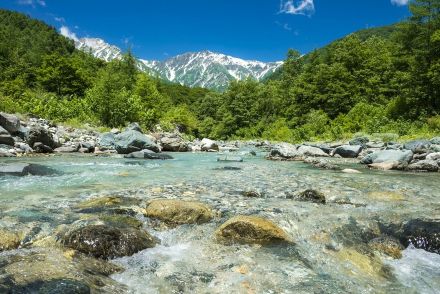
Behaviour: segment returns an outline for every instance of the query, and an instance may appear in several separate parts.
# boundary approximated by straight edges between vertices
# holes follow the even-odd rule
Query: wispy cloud
[[[18,4],[23,5],[29,5],[33,7],[37,7],[35,6],[37,5],[45,7],[46,6],[46,2],[43,0],[17,0]]]
[[[54,17],[54,20],[61,23],[65,23],[65,19],[62,17]]]
[[[75,41],[78,41],[78,38],[75,33],[70,30],[67,26],[62,26],[60,29],[60,31],[61,35],[62,35]]]
[[[309,16],[315,12],[314,0],[289,0],[285,2],[281,0],[280,5],[280,9],[279,13],[283,13],[295,15],[307,15]]]
[[[409,0],[391,0],[391,3],[398,6],[404,6],[408,4],[409,2]]]

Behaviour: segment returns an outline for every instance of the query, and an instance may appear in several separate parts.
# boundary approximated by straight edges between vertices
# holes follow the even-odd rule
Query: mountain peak
[[[173,82],[192,87],[201,87],[218,90],[222,90],[226,89],[231,81],[252,78],[259,81],[276,71],[282,64],[282,62],[266,62],[245,60],[220,53],[213,52],[209,50],[205,50],[197,52],[189,52],[172,57],[164,61],[159,61],[138,59],[138,68],[143,71],[168,81]],[[108,44],[104,40],[97,38],[82,38],[74,43],[78,49],[89,52],[96,57],[108,61],[122,58],[122,52],[118,47]]]

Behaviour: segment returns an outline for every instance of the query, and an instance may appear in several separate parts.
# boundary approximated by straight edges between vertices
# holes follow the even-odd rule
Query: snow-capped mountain
[[[249,61],[221,54],[208,51],[201,51],[203,52],[187,53],[170,58],[164,61],[153,61],[138,59],[138,65],[139,69],[165,80],[192,87],[201,87],[219,90],[225,90],[231,81],[238,80],[243,80],[249,77],[261,81],[281,66],[283,62],[276,62],[266,63],[258,61]],[[101,39],[89,38],[83,38],[75,42],[76,48],[89,52],[95,56],[104,60],[109,61],[116,58],[121,58],[122,54],[121,50],[117,47],[106,43]]]

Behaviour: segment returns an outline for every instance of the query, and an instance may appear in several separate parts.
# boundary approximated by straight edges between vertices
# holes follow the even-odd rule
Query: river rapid
[[[265,160],[265,152],[259,151],[256,156],[244,155],[244,162],[217,162],[217,153],[173,153],[173,160],[129,160],[119,156],[67,155],[5,159],[1,159],[1,163],[36,163],[52,168],[60,173],[50,176],[0,177],[0,227],[26,233],[21,248],[0,252],[0,281],[10,283],[3,291],[20,282],[11,278],[13,257],[40,253],[57,264],[64,262],[52,245],[33,245],[44,239],[54,235],[60,226],[67,226],[84,218],[84,213],[74,209],[79,203],[97,197],[115,195],[140,199],[140,208],[151,199],[166,198],[201,201],[215,210],[215,217],[209,223],[185,225],[169,228],[158,227],[155,222],[138,212],[135,216],[141,222],[144,229],[161,241],[159,245],[128,256],[116,258],[110,261],[124,269],[109,276],[102,287],[93,287],[92,292],[119,293],[438,293],[440,286],[440,255],[408,245],[402,252],[401,258],[395,259],[372,249],[368,245],[369,240],[382,234],[383,225],[419,219],[438,220],[440,215],[440,173],[414,173],[395,171],[372,171],[348,159],[335,159],[335,163],[343,167],[360,170],[360,174],[318,169],[302,162],[283,162]],[[294,240],[294,244],[270,246],[252,245],[226,245],[215,242],[214,233],[225,220],[237,215],[256,215],[271,220],[281,228]],[[325,194],[326,204],[295,200],[294,194],[307,189],[313,189]],[[72,277],[80,277],[78,266],[66,269]],[[36,269],[28,259],[20,274],[26,275],[27,268]],[[23,287],[13,293],[26,292]]]

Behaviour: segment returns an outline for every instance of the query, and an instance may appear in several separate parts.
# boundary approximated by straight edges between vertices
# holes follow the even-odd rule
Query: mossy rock
[[[128,227],[115,227],[108,225],[88,225],[68,233],[62,238],[61,243],[67,247],[77,250],[85,254],[98,258],[106,259],[118,257],[129,256],[147,248],[153,248],[156,244],[156,239],[145,231]]]
[[[293,243],[289,236],[284,231],[271,221],[257,216],[235,216],[227,221],[218,228],[215,234],[218,241],[229,245],[234,243],[245,244],[259,244],[264,245],[280,243]]]
[[[20,236],[18,234],[5,229],[0,229],[0,252],[3,251],[9,250],[16,249],[20,246],[21,240]]]
[[[307,201],[315,203],[325,204],[326,202],[325,195],[322,193],[318,191],[312,189],[308,189],[300,193],[299,194],[296,198],[296,200],[303,201]]]
[[[124,215],[103,215],[99,217],[99,219],[112,226],[119,227],[130,227],[140,229],[143,225],[143,223],[139,220],[133,217]]]
[[[157,200],[154,200],[148,203],[144,213],[148,217],[160,220],[170,225],[193,224],[200,224],[208,222],[212,219],[213,215],[211,208],[207,205],[203,203],[195,201],[189,201],[165,199],[161,199]]]
[[[95,198],[87,200],[78,204],[75,208],[81,209],[85,209],[96,208],[100,209],[109,208],[113,208],[122,206],[139,205],[141,201],[139,199],[127,197],[117,196],[105,196],[103,197]]]
[[[361,253],[353,248],[344,248],[335,253],[337,259],[339,263],[343,263],[345,267],[347,274],[353,276],[360,276],[383,280],[387,277],[387,272],[386,272],[382,263],[379,258],[372,255],[365,254]]]
[[[402,193],[390,191],[372,191],[374,192],[370,192],[367,194],[368,198],[375,200],[388,201],[400,201],[405,200],[405,196]]]
[[[386,236],[383,236],[376,238],[369,241],[368,245],[374,250],[385,254],[396,259],[398,259],[402,257],[401,251],[405,249],[404,248],[402,244],[396,239],[392,237]]]

